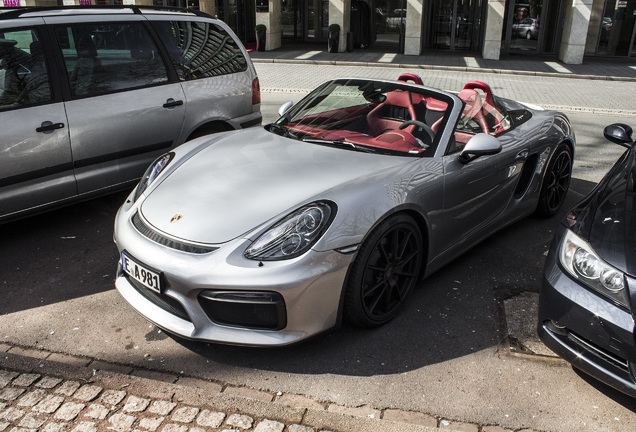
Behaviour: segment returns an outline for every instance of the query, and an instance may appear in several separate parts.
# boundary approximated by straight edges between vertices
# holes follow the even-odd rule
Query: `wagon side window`
[[[152,25],[166,48],[173,64],[177,71],[181,81],[191,80],[235,73],[247,70],[247,61],[242,51],[234,38],[221,27],[213,23],[201,21],[153,21]]]
[[[18,108],[23,106],[47,102],[51,101],[51,95],[49,75],[41,43],[37,31],[33,28],[23,28],[0,31],[0,109]]]
[[[140,22],[129,22],[125,23],[96,23],[62,26],[56,28],[57,37],[62,49],[72,96],[89,96],[165,83],[168,79],[167,69],[151,36]]]

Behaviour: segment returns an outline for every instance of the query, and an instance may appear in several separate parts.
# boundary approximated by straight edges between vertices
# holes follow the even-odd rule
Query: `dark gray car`
[[[636,398],[636,347],[634,335],[634,304],[636,296],[636,210],[633,203],[636,192],[636,156],[631,126],[615,124],[605,128],[605,136],[610,140],[628,148],[594,190],[571,210],[556,231],[545,266],[543,283],[540,295],[538,333],[546,345],[577,368],[629,395]]]
[[[166,151],[192,138],[215,132],[261,125],[260,92],[257,75],[243,46],[224,23],[201,14],[158,10],[131,6],[119,8],[21,8],[0,11],[0,122],[2,126],[0,144],[0,222],[134,185],[150,162]]]

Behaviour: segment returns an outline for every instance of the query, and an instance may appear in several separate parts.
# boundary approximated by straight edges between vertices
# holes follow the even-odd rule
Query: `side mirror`
[[[281,106],[278,111],[279,116],[281,117],[293,106],[293,102],[292,101],[288,101]]]
[[[629,125],[623,124],[613,124],[608,126],[604,130],[604,134],[605,138],[614,143],[618,144],[627,148],[631,148],[633,143],[632,136],[632,129]]]
[[[460,153],[458,161],[465,164],[481,156],[488,155],[493,155],[501,152],[502,148],[501,144],[498,139],[490,135],[483,133],[479,133],[469,140]]]

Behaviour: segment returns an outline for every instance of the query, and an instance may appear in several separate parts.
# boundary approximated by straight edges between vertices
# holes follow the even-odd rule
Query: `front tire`
[[[572,167],[572,154],[568,144],[562,143],[557,148],[549,164],[546,169],[546,173],[544,177],[536,213],[540,217],[550,217],[556,214],[564,201],[568,191],[571,177]]]
[[[424,254],[421,232],[416,222],[408,215],[396,215],[387,219],[374,229],[368,238],[362,245],[352,266],[345,290],[344,317],[348,322],[361,327],[376,327],[387,323],[397,315],[418,280]]]

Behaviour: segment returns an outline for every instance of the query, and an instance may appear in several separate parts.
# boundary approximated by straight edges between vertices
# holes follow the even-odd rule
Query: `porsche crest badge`
[[[170,221],[170,223],[174,223],[177,222],[183,218],[183,215],[181,214],[175,214]]]

